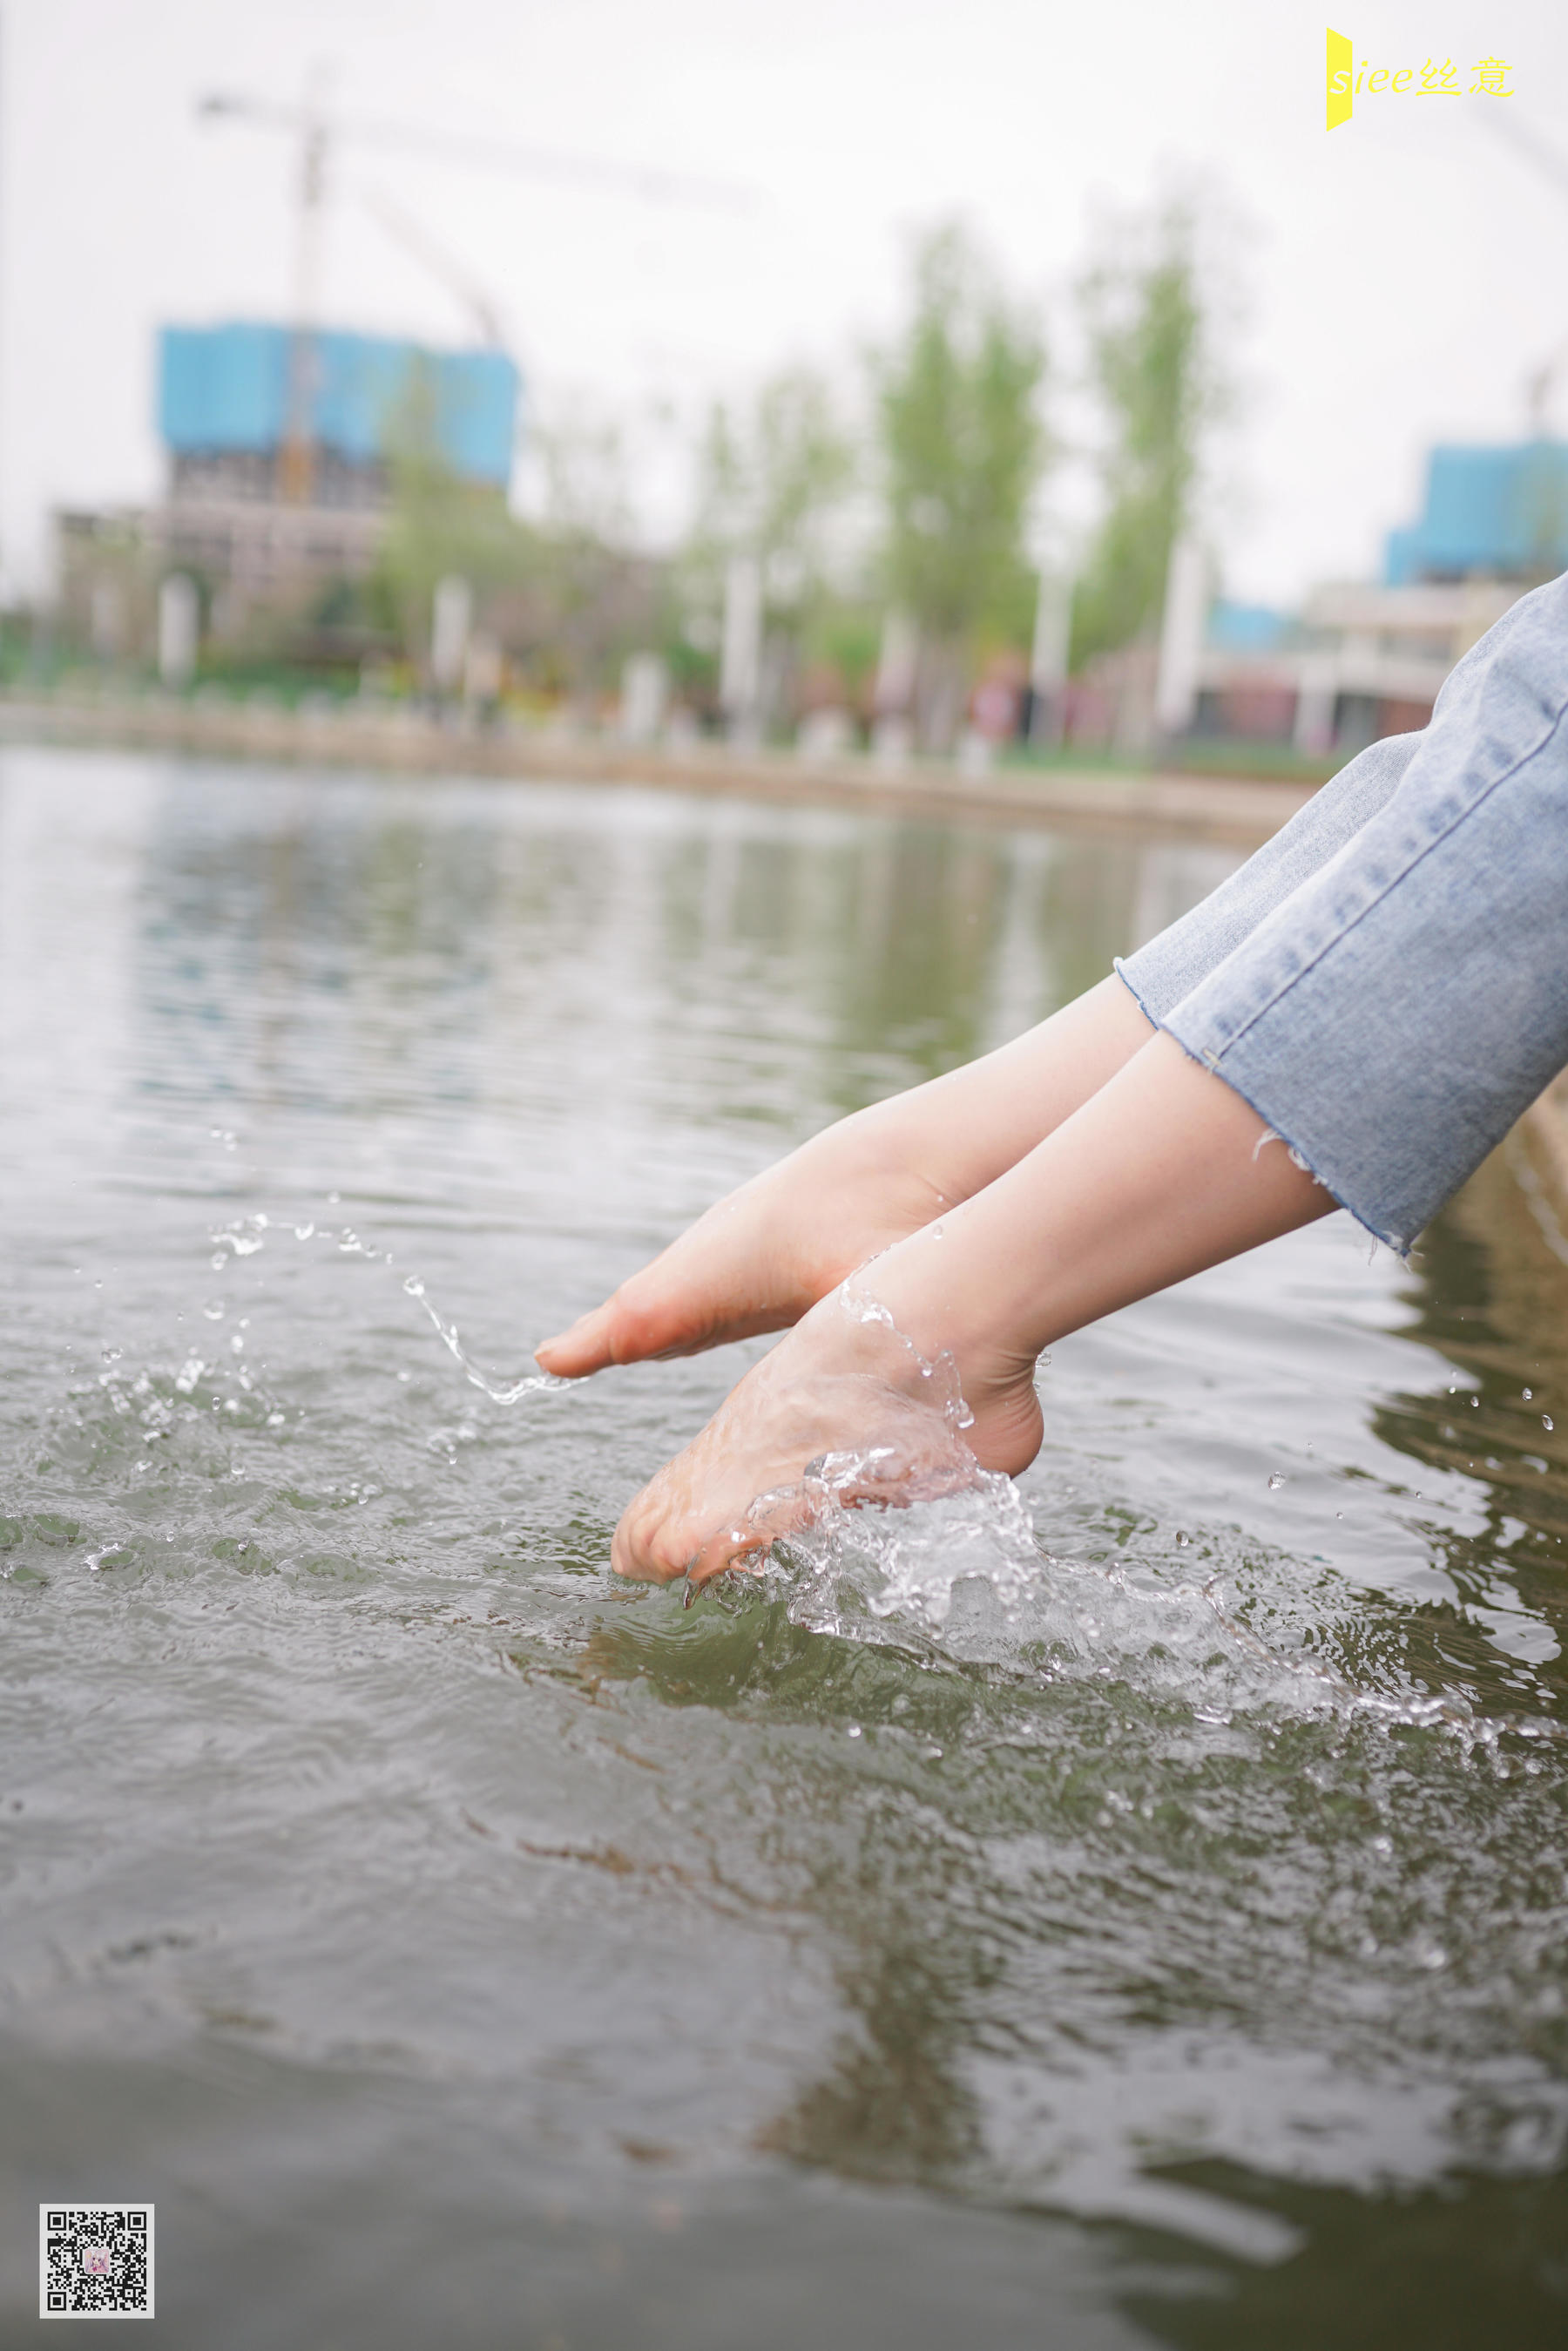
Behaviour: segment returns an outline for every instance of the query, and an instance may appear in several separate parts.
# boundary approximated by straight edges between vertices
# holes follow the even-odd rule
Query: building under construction
[[[171,572],[187,575],[200,590],[209,633],[220,643],[242,639],[259,617],[305,612],[334,581],[361,578],[373,563],[386,524],[399,457],[437,462],[455,481],[505,496],[516,445],[521,384],[515,363],[503,349],[435,350],[403,340],[240,320],[205,327],[167,326],[158,334],[157,415],[168,467],[165,496],[155,507],[57,516],[60,609],[68,634],[107,658],[151,653],[158,586]]]

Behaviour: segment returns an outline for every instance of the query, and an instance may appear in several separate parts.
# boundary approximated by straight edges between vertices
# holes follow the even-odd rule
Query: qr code
[[[151,2205],[95,2203],[40,2206],[40,2316],[84,2318],[153,2317],[153,2209]]]

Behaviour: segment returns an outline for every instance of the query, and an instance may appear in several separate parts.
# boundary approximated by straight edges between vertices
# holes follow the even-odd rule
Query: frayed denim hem
[[[1149,1004],[1128,975],[1124,957],[1113,957],[1113,968],[1116,976],[1125,985],[1144,1015],[1157,1030],[1160,1028],[1159,1016],[1150,1008]]]
[[[1255,1097],[1219,1067],[1217,1060],[1191,1047],[1164,1021],[1156,1024],[1161,1034],[1169,1035],[1189,1060],[1222,1083],[1264,1122],[1264,1134],[1256,1148],[1272,1140],[1283,1144],[1293,1164],[1303,1170],[1376,1242],[1391,1250],[1400,1262],[1408,1265],[1413,1241],[1380,1229],[1327,1181],[1314,1165],[1310,1158]]]

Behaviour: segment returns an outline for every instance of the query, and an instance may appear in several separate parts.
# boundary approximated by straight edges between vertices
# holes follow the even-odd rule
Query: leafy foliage
[[[1148,216],[1116,223],[1077,289],[1089,339],[1091,379],[1110,428],[1102,463],[1106,511],[1079,581],[1074,611],[1072,665],[1148,634],[1158,625],[1172,545],[1190,517],[1206,433],[1228,402],[1213,353],[1212,306],[1200,281],[1198,254],[1199,213],[1191,199],[1170,197]]]
[[[1044,341],[1033,324],[1003,300],[982,257],[958,224],[929,233],[916,255],[914,310],[900,345],[877,361],[877,377],[887,514],[885,563],[888,590],[928,639],[950,647],[968,647],[984,632],[1020,642],[1027,637],[1033,590],[1026,541],[1031,504],[1048,451],[1038,402],[1046,366]]]
[[[467,482],[453,472],[440,452],[433,386],[417,375],[391,437],[391,509],[373,585],[375,596],[415,663],[422,663],[427,648],[436,582],[452,573],[468,580],[481,596],[527,566],[529,534],[510,512],[501,490]]]
[[[828,385],[807,367],[784,369],[763,383],[746,413],[715,404],[699,453],[696,516],[688,555],[688,580],[701,602],[716,604],[724,564],[732,555],[753,555],[762,565],[765,598],[773,614],[808,606],[823,592],[836,565],[836,531],[856,479],[856,452],[838,419]]]

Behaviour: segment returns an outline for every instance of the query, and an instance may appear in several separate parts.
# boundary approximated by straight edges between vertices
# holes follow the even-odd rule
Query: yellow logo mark
[[[1330,131],[1350,120],[1355,96],[1459,96],[1505,98],[1515,94],[1508,80],[1510,68],[1505,59],[1489,57],[1476,61],[1468,94],[1463,89],[1451,56],[1439,64],[1430,55],[1420,67],[1376,67],[1366,57],[1356,70],[1350,38],[1326,28],[1326,128]]]
[[[1347,37],[1328,28],[1326,35],[1326,128],[1330,131],[1350,120],[1353,102],[1352,92],[1353,43]]]

